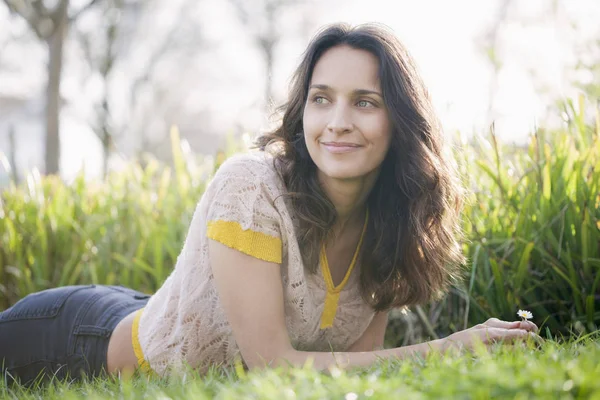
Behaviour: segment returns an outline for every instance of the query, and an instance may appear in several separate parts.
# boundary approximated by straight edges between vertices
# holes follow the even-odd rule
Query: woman
[[[233,157],[222,165],[199,203],[174,271],[152,298],[124,287],[82,286],[53,289],[31,295],[0,315],[0,358],[5,358],[5,371],[27,382],[44,369],[56,374],[93,375],[140,369],[162,375],[190,366],[204,372],[210,365],[229,365],[239,356],[248,367],[271,365],[302,365],[311,358],[315,367],[369,365],[379,358],[401,357],[456,345],[469,347],[476,341],[490,343],[500,340],[508,342],[535,334],[537,327],[529,322],[506,322],[495,319],[440,340],[382,351],[388,309],[423,303],[443,293],[458,274],[462,259],[458,246],[461,191],[427,93],[406,50],[391,33],[374,24],[354,28],[338,24],[322,30],[310,44],[295,75],[280,127],[259,139],[260,151]]]

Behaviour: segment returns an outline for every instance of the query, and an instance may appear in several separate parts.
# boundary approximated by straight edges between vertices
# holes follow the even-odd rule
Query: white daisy
[[[529,311],[523,310],[519,310],[516,314],[524,320],[528,320],[533,318],[533,314]]]

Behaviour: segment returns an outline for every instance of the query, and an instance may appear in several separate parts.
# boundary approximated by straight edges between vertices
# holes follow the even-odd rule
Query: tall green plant
[[[491,316],[514,320],[517,308],[527,308],[533,311],[538,323],[543,323],[556,331],[567,332],[572,328],[594,330],[600,325],[600,167],[600,128],[585,126],[582,106],[579,113],[572,106],[573,118],[565,132],[547,132],[539,129],[532,138],[527,149],[518,149],[508,156],[493,136],[475,160],[462,159],[469,163],[475,162],[477,172],[470,174],[470,184],[474,189],[470,204],[467,208],[464,226],[471,241],[467,249],[470,258],[470,274],[466,291],[466,303],[475,304],[469,319],[476,320]]]
[[[421,332],[421,338],[435,336],[442,336],[494,317],[513,321],[519,308],[533,311],[535,322],[549,328],[555,333],[569,334],[573,331],[595,331],[600,325],[600,114],[595,115],[595,126],[586,125],[584,101],[580,97],[577,108],[571,100],[566,102],[567,127],[551,132],[541,129],[532,136],[528,145],[523,147],[501,145],[491,131],[489,138],[467,143],[465,139],[455,152],[460,172],[471,192],[464,212],[463,225],[467,238],[463,251],[468,256],[467,275],[462,285],[452,288],[450,294],[441,301],[432,303],[409,318],[398,314],[390,322],[387,339],[390,345],[402,343],[407,327],[409,335],[414,331]]]
[[[109,175],[105,182],[86,182],[81,174],[70,186],[52,176],[43,178],[37,173],[30,174],[25,185],[17,187],[13,185],[1,192],[0,200],[0,307],[6,307],[28,293],[56,286],[86,283],[119,284],[150,292],[156,290],[172,270],[182,245],[195,206],[204,190],[206,179],[212,171],[212,166],[192,163],[184,159],[177,129],[171,131],[175,169],[161,165],[155,161],[150,161],[144,169],[133,163],[124,171]]]

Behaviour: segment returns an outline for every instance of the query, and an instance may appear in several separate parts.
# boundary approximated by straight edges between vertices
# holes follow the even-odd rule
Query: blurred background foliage
[[[59,285],[86,283],[121,284],[152,294],[171,272],[183,244],[192,213],[212,175],[229,155],[248,149],[254,135],[273,125],[267,118],[274,106],[286,101],[286,82],[311,36],[321,25],[343,20],[354,24],[376,20],[392,27],[415,55],[447,133],[455,131],[454,154],[469,194],[462,223],[468,239],[462,248],[468,257],[464,281],[441,300],[407,310],[392,311],[386,341],[389,347],[440,337],[492,317],[513,320],[519,307],[533,311],[534,321],[558,335],[595,331],[600,324],[600,131],[599,105],[600,95],[600,6],[596,0],[496,0],[482,3],[475,0],[406,2],[341,0],[0,0],[0,310],[29,293]],[[432,26],[444,35],[432,35]]]
[[[600,117],[596,113],[594,125],[586,124],[583,96],[575,103],[567,101],[564,108],[568,118],[564,129],[553,131],[538,129],[525,147],[513,147],[499,143],[494,134],[469,140],[457,135],[455,154],[461,174],[470,193],[464,212],[463,226],[468,237],[463,250],[468,256],[465,282],[453,288],[444,299],[406,311],[396,310],[392,312],[386,340],[388,346],[406,344],[445,335],[493,317],[514,321],[518,308],[533,311],[535,322],[560,335],[597,330],[600,323]],[[153,293],[171,272],[183,243],[194,209],[213,173],[227,156],[246,149],[246,145],[231,139],[227,148],[215,158],[193,156],[182,151],[178,130],[174,127],[170,132],[174,165],[168,166],[150,158],[143,166],[133,162],[122,172],[110,173],[104,181],[89,182],[80,177],[69,185],[53,176],[44,177],[32,172],[22,185],[12,185],[0,194],[0,307],[7,307],[28,293],[60,285],[94,283],[122,285]]]
[[[538,120],[546,127],[558,128],[564,117],[556,101],[584,92],[592,103],[598,99],[600,75],[600,3],[595,0],[461,0],[454,2],[427,0],[416,2],[375,0],[207,0],[0,0],[0,150],[11,162],[0,166],[0,189],[11,180],[21,181],[33,169],[71,181],[83,167],[86,179],[101,178],[135,160],[143,163],[147,153],[166,163],[172,163],[168,132],[171,125],[178,125],[185,151],[213,155],[225,145],[225,132],[240,138],[246,132],[258,133],[272,126],[269,116],[274,107],[286,101],[289,80],[311,36],[323,25],[343,21],[353,24],[375,21],[390,26],[413,54],[447,132],[461,131],[465,135],[487,131],[493,122],[499,140],[524,143]]]

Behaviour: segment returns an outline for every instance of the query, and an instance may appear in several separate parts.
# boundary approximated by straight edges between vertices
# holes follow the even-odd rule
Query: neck
[[[335,237],[339,236],[348,229],[358,228],[362,229],[366,211],[366,201],[377,179],[377,170],[367,176],[355,179],[336,179],[325,176],[319,172],[319,180],[325,193],[336,209],[337,217],[335,225],[332,229]]]

